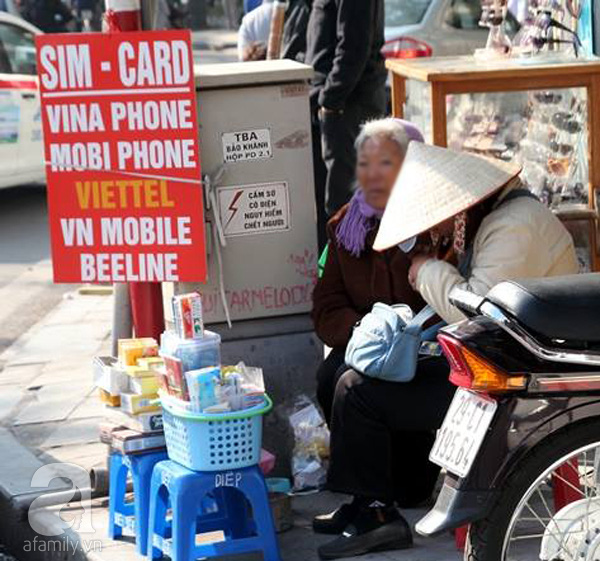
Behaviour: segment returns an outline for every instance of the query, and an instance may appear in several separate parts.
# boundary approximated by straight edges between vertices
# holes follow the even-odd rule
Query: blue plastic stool
[[[155,465],[168,457],[165,449],[132,455],[123,455],[114,451],[110,454],[109,465],[109,536],[112,540],[121,538],[124,528],[136,535],[136,551],[142,555],[146,555],[148,540],[148,513],[152,472]],[[134,498],[133,503],[125,502],[128,472],[132,477]]]
[[[193,561],[197,559],[259,551],[263,551],[264,561],[281,561],[265,480],[258,466],[220,472],[194,472],[172,461],[159,462],[154,468],[150,494],[150,503],[148,555],[152,560],[167,555],[174,561]],[[197,545],[197,534],[205,534],[209,532],[222,532],[223,541]],[[167,521],[167,514],[170,509],[172,519]]]

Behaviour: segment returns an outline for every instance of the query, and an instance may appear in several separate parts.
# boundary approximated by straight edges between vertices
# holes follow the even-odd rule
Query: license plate
[[[497,408],[497,403],[493,399],[459,388],[454,397],[430,454],[430,460],[450,472],[461,477],[467,476],[473,464]]]

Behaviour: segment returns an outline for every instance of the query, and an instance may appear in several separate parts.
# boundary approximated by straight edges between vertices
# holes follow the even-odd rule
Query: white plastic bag
[[[295,442],[292,461],[292,471],[294,483],[293,491],[297,492],[320,488],[325,484],[329,457],[329,431],[319,410],[307,396],[300,396],[296,401],[293,411],[289,418],[294,432]]]

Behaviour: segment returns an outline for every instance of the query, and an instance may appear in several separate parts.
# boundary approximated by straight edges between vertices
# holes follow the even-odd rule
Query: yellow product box
[[[134,415],[141,413],[152,412],[161,410],[160,404],[153,405],[153,401],[157,399],[158,393],[143,395],[128,393],[123,393],[121,396],[121,410],[127,413]]]
[[[154,377],[154,372],[145,368],[140,366],[135,365],[133,366],[126,366],[125,370],[128,376],[132,378],[141,378]]]
[[[162,357],[145,357],[138,360],[137,365],[140,367],[153,372],[164,370],[165,365],[164,361]]]
[[[159,379],[154,375],[150,377],[131,377],[129,380],[129,391],[134,394],[146,395],[153,394],[157,394],[159,387]]]
[[[114,407],[119,407],[121,404],[121,400],[120,396],[114,396],[109,393],[101,388],[99,388],[99,394],[101,402]]]
[[[142,358],[154,357],[158,357],[158,344],[156,340],[152,338],[139,338],[137,339],[120,339],[118,343],[118,358],[120,363],[125,366],[133,366],[137,365],[138,360]]]

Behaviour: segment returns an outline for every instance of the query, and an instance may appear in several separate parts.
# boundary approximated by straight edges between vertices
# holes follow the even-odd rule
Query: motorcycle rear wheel
[[[471,525],[467,540],[464,557],[465,561],[572,561],[584,561],[600,559],[600,420],[577,423],[550,437],[531,451],[512,471],[502,488],[502,494],[486,518]],[[553,490],[559,480],[571,495],[570,499],[579,503],[570,509],[579,508],[580,527],[576,526],[576,519],[560,506],[555,505]],[[555,556],[548,551],[557,551]]]

